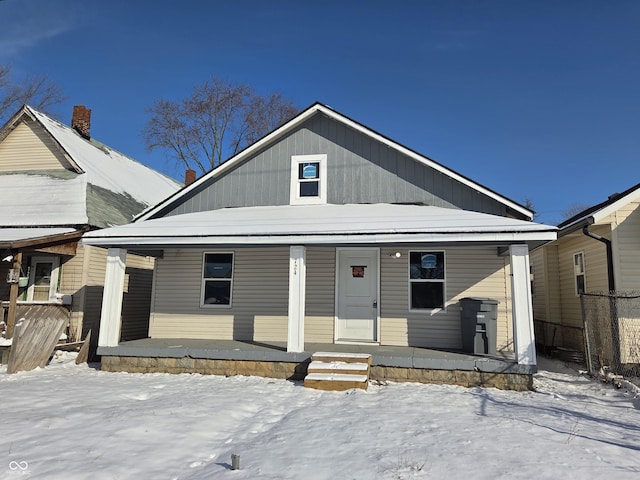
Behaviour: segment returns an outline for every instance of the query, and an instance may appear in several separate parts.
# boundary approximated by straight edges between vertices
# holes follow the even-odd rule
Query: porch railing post
[[[305,304],[306,278],[306,248],[303,246],[291,246],[290,251],[289,274],[289,292],[288,315],[288,329],[287,352],[304,352],[304,326]]]
[[[117,248],[109,248],[107,258],[100,326],[98,344],[101,347],[110,347],[117,346],[120,339],[122,306],[126,264],[126,250]]]
[[[512,298],[512,308],[514,343],[515,353],[518,364],[531,365],[536,365],[536,358],[532,304],[530,286],[529,254],[527,245],[511,245],[509,249],[510,255]]]

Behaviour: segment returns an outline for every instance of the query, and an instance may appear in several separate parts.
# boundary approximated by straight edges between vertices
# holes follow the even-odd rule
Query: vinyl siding
[[[327,202],[334,204],[361,203],[421,203],[442,207],[459,208],[499,215],[507,215],[506,207],[495,200],[419,162],[340,123],[320,115],[316,115],[292,132],[216,179],[200,186],[181,200],[181,204],[161,215],[172,215],[228,207],[270,205],[288,205],[290,200],[291,159],[293,155],[327,154]]]
[[[200,308],[200,301],[203,249],[166,250],[164,257],[157,262],[154,298],[151,317],[150,336],[157,338],[201,338],[267,341],[287,341],[289,248],[240,248],[234,251],[233,304],[231,308]],[[447,310],[438,312],[410,312],[408,306],[408,249],[387,248],[381,249],[381,295],[380,299],[381,343],[385,345],[404,345],[439,348],[461,348],[459,299],[470,296],[498,299],[498,346],[502,349],[512,349],[511,313],[508,256],[498,256],[496,247],[446,248],[446,284]],[[335,247],[309,247],[306,252],[307,268],[305,342],[332,343],[334,335],[335,285]],[[399,250],[402,255],[400,259],[389,256]],[[424,250],[440,249],[425,246]]]
[[[616,276],[616,289],[620,291],[633,292],[640,292],[640,202],[634,201],[617,211],[612,217],[612,238],[614,242],[614,261]]]
[[[135,255],[128,253],[126,259],[125,282],[125,288],[122,307],[122,324],[120,337],[122,341],[144,338],[148,336],[153,273],[155,263],[154,258]]]
[[[394,345],[439,348],[461,348],[461,334],[459,300],[466,297],[485,297],[499,300],[497,341],[499,349],[511,349],[512,343],[510,321],[511,301],[508,281],[508,257],[498,256],[496,247],[458,248],[438,248],[433,246],[411,250],[444,250],[446,257],[446,292],[446,309],[439,311],[409,312],[408,249],[389,249],[385,248],[381,250],[381,343],[385,345]],[[390,255],[396,252],[401,252],[401,258],[394,258]]]
[[[324,343],[333,343],[334,339],[335,311],[335,260],[336,256],[335,248],[308,247],[306,253],[307,271],[305,325],[305,342]]]
[[[587,292],[600,292],[608,290],[608,283],[606,259],[606,249],[603,243],[585,236],[580,232],[563,237],[558,242],[558,265],[559,289],[562,303],[561,320],[563,325],[576,328],[565,330],[563,337],[563,347],[582,350],[583,346],[581,335],[576,334],[583,325],[580,298],[575,289],[575,278],[573,264],[573,254],[580,252],[584,252],[585,272],[585,283]],[[592,226],[589,231],[610,239],[611,235],[608,226]]]
[[[78,341],[82,339],[82,328],[84,313],[85,293],[84,282],[85,278],[84,273],[84,266],[86,249],[92,247],[86,247],[79,243],[76,249],[76,255],[71,257],[62,257],[62,263],[60,271],[60,283],[59,292],[65,294],[71,294],[73,297],[70,318],[71,341]]]
[[[545,251],[543,246],[542,248],[538,248],[530,253],[530,265],[532,270],[533,280],[532,304],[533,308],[533,315],[536,320],[547,320],[548,316],[546,307],[547,303],[547,299],[545,285],[548,280],[545,265]]]
[[[16,127],[0,144],[0,172],[13,172],[39,170],[72,169],[70,165],[51,138],[41,127],[30,121],[19,122]]]
[[[150,327],[150,336],[156,338],[206,338],[269,341],[286,341],[287,335],[288,303],[289,247],[272,248],[205,250],[165,250],[164,258],[158,260],[155,278],[155,292]],[[204,251],[234,251],[234,262],[232,308],[214,308],[200,307],[200,300],[203,255]]]

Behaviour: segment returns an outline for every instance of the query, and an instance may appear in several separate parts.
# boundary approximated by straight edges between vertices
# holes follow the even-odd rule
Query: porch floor
[[[264,342],[232,340],[186,339],[167,339],[147,338],[123,342],[114,347],[99,347],[97,353],[102,356],[181,358],[185,357],[227,360],[235,360],[303,363],[309,361],[312,354],[316,352],[333,352],[368,353],[372,355],[372,366],[378,366],[425,369],[471,371],[522,374],[534,374],[537,370],[535,365],[518,365],[513,354],[500,354],[496,356],[481,355],[414,347],[367,345],[311,343],[305,343],[305,352],[295,353],[286,351],[286,342]]]

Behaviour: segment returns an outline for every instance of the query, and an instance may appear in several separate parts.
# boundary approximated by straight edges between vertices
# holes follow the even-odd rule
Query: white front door
[[[378,267],[379,249],[339,249],[338,252],[336,337],[336,341],[373,342],[378,341],[377,335],[378,321]]]

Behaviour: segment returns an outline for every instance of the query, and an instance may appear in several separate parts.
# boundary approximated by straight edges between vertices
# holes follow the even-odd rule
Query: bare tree
[[[533,212],[532,222],[533,221],[537,221],[539,215],[535,210],[533,202],[529,197],[526,197],[523,205],[529,210]]]
[[[178,101],[159,99],[147,110],[151,116],[142,133],[148,150],[160,149],[166,151],[180,165],[204,173],[238,152],[294,116],[298,111],[291,101],[285,99],[279,93],[266,96],[257,95],[252,87],[242,84],[235,84],[214,77],[195,88],[190,96]]]
[[[18,82],[14,82],[12,76],[11,67],[6,65],[0,65],[0,120],[3,124],[8,116],[16,112],[21,105],[28,104],[38,110],[47,112],[52,106],[62,103],[65,99],[59,87],[51,82],[46,75],[32,76],[26,78]]]
[[[575,204],[570,205],[567,209],[562,212],[562,221],[565,221],[571,218],[585,210],[590,207],[588,205],[577,203],[573,203]]]

